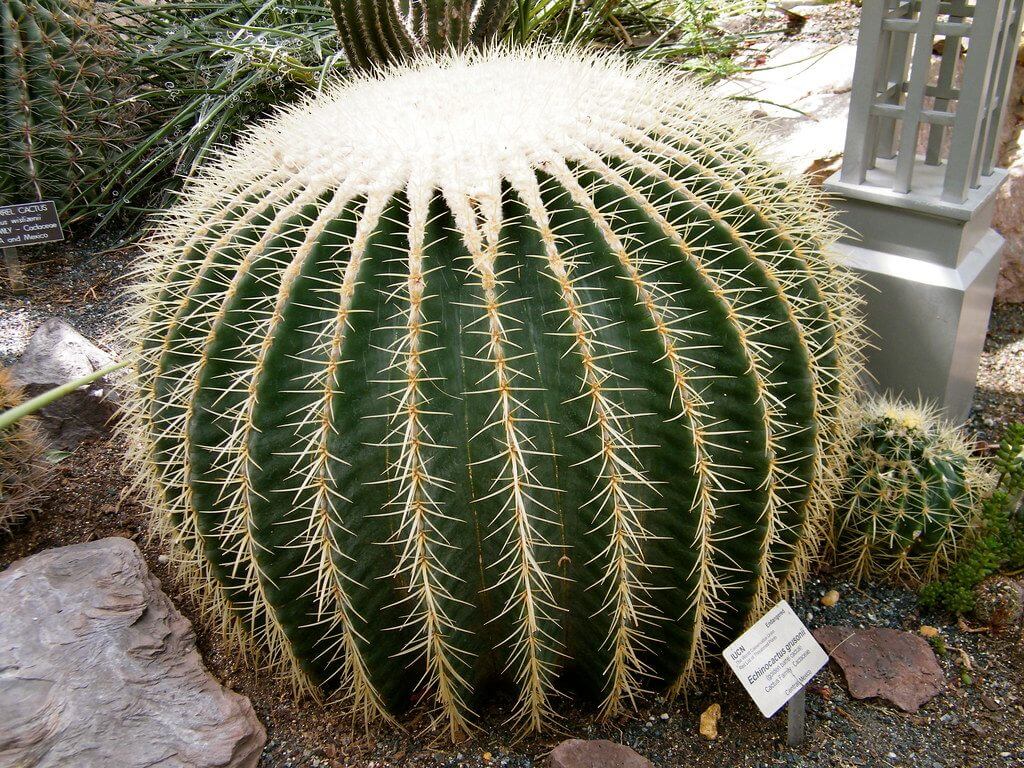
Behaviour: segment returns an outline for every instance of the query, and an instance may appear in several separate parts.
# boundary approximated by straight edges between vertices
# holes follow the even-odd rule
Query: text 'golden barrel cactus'
[[[733,112],[705,91],[651,67],[554,50],[498,51],[424,60],[337,86],[263,125],[193,184],[183,204],[167,216],[154,245],[140,313],[138,427],[147,438],[139,457],[166,529],[258,647],[311,688],[339,688],[365,714],[397,712],[419,694],[456,733],[470,726],[474,702],[492,679],[513,683],[521,725],[536,730],[551,719],[563,676],[615,714],[653,685],[683,686],[711,653],[799,581],[819,540],[843,447],[842,410],[860,359],[850,278],[824,256],[833,235],[812,196],[759,159]]]

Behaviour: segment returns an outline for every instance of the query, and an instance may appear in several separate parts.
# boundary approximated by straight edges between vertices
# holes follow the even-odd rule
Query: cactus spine
[[[69,220],[79,217],[90,200],[86,190],[117,153],[124,136],[124,120],[114,119],[114,110],[121,97],[124,82],[117,70],[113,35],[88,0],[4,0],[0,4],[2,44],[0,60],[4,107],[0,148],[5,158],[0,175],[0,204],[46,199],[56,200]]]
[[[34,419],[28,416],[0,429],[0,534],[8,532],[16,524],[33,513],[33,502],[45,484],[46,472],[44,459],[45,445]],[[24,399],[21,390],[14,385],[7,370],[0,368],[0,414],[20,405]]]
[[[856,413],[851,457],[836,518],[833,545],[840,568],[857,580],[885,579],[917,586],[934,580],[946,570],[960,546],[973,530],[985,477],[968,441],[955,429],[942,423],[933,409],[879,397],[864,404]]]
[[[341,690],[364,715],[395,713],[421,691],[453,734],[471,728],[474,704],[491,679],[509,679],[518,690],[517,720],[533,731],[551,723],[563,671],[610,716],[627,708],[651,685],[682,689],[710,655],[781,594],[796,589],[820,540],[844,451],[845,409],[861,357],[851,279],[824,255],[835,236],[812,193],[766,164],[730,109],[676,76],[614,58],[536,51],[453,54],[358,78],[282,113],[193,182],[183,204],[168,214],[151,250],[138,318],[137,463],[183,563],[252,642],[305,688]]]

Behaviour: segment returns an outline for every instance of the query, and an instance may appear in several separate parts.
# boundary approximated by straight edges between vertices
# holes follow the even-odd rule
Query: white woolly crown
[[[413,184],[484,197],[502,179],[552,160],[572,160],[588,150],[604,154],[635,130],[644,130],[677,111],[707,120],[709,95],[700,87],[654,69],[616,58],[555,49],[496,50],[423,60],[388,73],[337,83],[255,129],[237,151],[229,153],[228,172],[237,178],[243,158],[253,175],[283,170],[306,188],[333,189],[346,182],[358,192],[391,190]],[[727,116],[717,115],[724,127]]]

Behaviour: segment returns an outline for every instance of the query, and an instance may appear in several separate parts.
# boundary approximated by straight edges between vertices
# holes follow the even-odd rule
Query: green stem
[[[49,390],[23,403],[0,414],[0,431],[5,430],[19,420],[34,413],[47,405],[85,385],[89,384],[111,373],[127,366],[130,362],[114,363],[80,378]]]

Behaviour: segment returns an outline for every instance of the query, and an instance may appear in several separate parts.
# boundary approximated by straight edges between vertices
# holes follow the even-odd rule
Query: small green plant
[[[880,579],[918,586],[942,575],[972,532],[984,479],[971,446],[958,431],[940,422],[931,408],[906,404],[887,398],[873,398],[855,410],[851,458],[843,482],[843,493],[836,509],[832,545],[838,568],[858,581]]]
[[[948,652],[948,647],[946,641],[942,635],[935,635],[927,638],[934,651],[938,656],[945,657]]]
[[[1001,571],[1014,573],[1024,569],[1024,519],[1022,515],[1021,498],[1024,491],[1024,424],[1013,424],[1008,428],[992,462],[996,481],[995,490],[983,501],[978,534],[972,546],[964,552],[943,580],[924,586],[921,596],[923,606],[946,609],[953,613],[967,613],[974,609],[976,602],[975,588],[989,577]]]
[[[118,52],[113,31],[90,0],[1,0],[0,5],[0,79],[5,111],[0,126],[0,204],[48,199],[57,201],[66,224],[85,216],[96,199],[91,187],[122,151],[128,134],[128,116],[118,108],[127,92],[123,56]]]
[[[15,524],[32,515],[34,501],[44,487],[47,476],[45,461],[46,448],[37,425],[30,415],[15,421],[0,425],[0,534],[8,532]],[[13,383],[7,370],[0,368],[0,413],[19,407],[24,403],[23,393]]]

